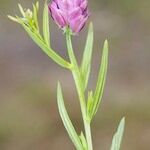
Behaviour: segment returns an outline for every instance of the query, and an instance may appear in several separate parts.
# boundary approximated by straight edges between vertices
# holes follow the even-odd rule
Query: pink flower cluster
[[[65,27],[69,27],[73,33],[77,33],[81,31],[85,24],[89,16],[89,15],[87,7],[87,0],[52,0],[49,5],[49,9],[51,16],[55,22],[60,28],[64,29]]]

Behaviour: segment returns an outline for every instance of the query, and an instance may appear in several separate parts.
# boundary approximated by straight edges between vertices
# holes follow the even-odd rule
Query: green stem
[[[87,119],[86,103],[84,93],[84,91],[81,78],[80,73],[80,71],[74,54],[72,46],[71,37],[70,33],[68,32],[66,32],[66,39],[68,51],[69,57],[73,67],[71,69],[75,83],[79,98],[80,102],[80,104],[82,115],[83,120],[84,124],[84,126],[86,137],[88,150],[93,150],[92,141],[91,132],[90,123]]]

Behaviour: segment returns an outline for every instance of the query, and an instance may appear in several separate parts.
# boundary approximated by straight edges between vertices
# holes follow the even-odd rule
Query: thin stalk
[[[84,94],[84,90],[82,84],[81,76],[80,75],[80,71],[74,54],[71,40],[71,36],[69,32],[66,32],[66,39],[68,51],[69,57],[73,67],[70,69],[73,75],[73,79],[74,77],[76,87],[80,102],[80,104],[82,115],[83,120],[84,124],[85,133],[87,142],[88,150],[93,150],[92,141],[91,132],[90,123],[87,119],[86,103]]]

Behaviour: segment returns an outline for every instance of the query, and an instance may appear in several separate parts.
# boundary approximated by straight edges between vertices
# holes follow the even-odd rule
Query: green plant
[[[94,91],[88,91],[87,100],[86,98],[86,94],[89,77],[91,68],[91,64],[93,44],[93,24],[91,23],[89,24],[89,28],[85,47],[82,60],[80,65],[78,65],[74,52],[71,39],[73,35],[77,34],[81,29],[80,22],[75,22],[71,27],[71,21],[75,21],[79,18],[71,18],[75,20],[63,21],[59,25],[64,31],[66,37],[66,41],[68,53],[70,61],[66,60],[56,53],[52,48],[50,42],[49,22],[49,18],[47,2],[44,4],[43,19],[43,34],[41,34],[39,28],[38,17],[39,3],[37,2],[33,7],[33,11],[26,9],[28,10],[23,9],[21,5],[18,5],[21,13],[22,17],[15,16],[17,17],[7,16],[12,20],[20,24],[37,45],[54,61],[59,65],[67,69],[72,73],[75,83],[77,92],[79,97],[79,101],[81,109],[84,126],[85,132],[81,131],[80,136],[76,131],[70,119],[64,104],[63,96],[61,86],[58,81],[57,95],[57,99],[59,111],[61,118],[66,129],[69,135],[69,136],[77,150],[93,150],[91,130],[91,123],[101,103],[106,77],[108,62],[108,42],[106,39],[104,43],[103,50],[101,64],[98,75],[96,87]],[[120,123],[118,129],[113,138],[111,150],[120,150],[121,141],[123,134],[125,122],[125,119],[123,118]],[[56,18],[59,17],[63,17],[56,13],[60,10],[54,10],[54,14],[52,14],[53,18],[57,24],[63,18]],[[83,16],[82,13],[77,16],[82,18],[81,20],[82,22],[84,18],[88,19],[88,13]],[[69,5],[73,6],[70,0],[68,0],[71,4]],[[58,6],[54,9],[59,9]],[[85,21],[82,25],[84,26]],[[85,8],[87,12],[87,8],[85,7]],[[71,9],[76,9],[75,7]],[[85,0],[82,1],[85,2]],[[64,3],[67,4],[69,3]]]

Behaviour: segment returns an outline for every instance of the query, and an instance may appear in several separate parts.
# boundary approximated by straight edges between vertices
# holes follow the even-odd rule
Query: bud
[[[87,0],[52,0],[48,7],[49,7],[49,9],[51,16],[57,25],[64,30],[67,28],[70,28],[71,31],[76,34],[77,33],[81,31],[85,24],[89,16],[88,10],[87,7]]]
[[[29,9],[27,9],[25,13],[26,17],[27,18],[32,19],[33,18],[33,14],[31,10]]]

